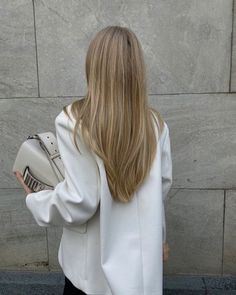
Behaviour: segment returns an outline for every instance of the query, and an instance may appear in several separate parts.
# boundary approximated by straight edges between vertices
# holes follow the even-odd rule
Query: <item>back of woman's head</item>
[[[135,34],[129,29],[125,27],[115,26],[108,26],[97,33],[90,43],[87,53],[86,60],[86,75],[88,87],[87,93],[83,99],[73,102],[71,111],[76,121],[74,132],[74,140],[77,147],[76,138],[77,131],[80,125],[82,135],[85,142],[88,146],[94,152],[103,160],[109,186],[113,199],[117,201],[126,202],[131,200],[134,192],[138,189],[150,171],[156,153],[157,143],[155,133],[153,118],[150,111],[151,108],[157,116],[159,122],[158,127],[160,135],[163,125],[163,121],[159,113],[148,106],[148,99],[146,81],[146,73],[143,52],[140,44]]]

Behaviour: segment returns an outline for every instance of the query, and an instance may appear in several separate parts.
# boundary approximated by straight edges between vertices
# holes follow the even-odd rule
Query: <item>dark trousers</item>
[[[63,295],[86,295],[86,293],[85,293],[79,289],[74,286],[69,279],[65,276],[65,282]]]

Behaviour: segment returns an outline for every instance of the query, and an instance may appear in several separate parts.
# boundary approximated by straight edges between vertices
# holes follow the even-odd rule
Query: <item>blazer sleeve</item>
[[[64,167],[64,172],[65,178],[55,186],[53,190],[44,190],[28,194],[26,198],[26,205],[31,212],[38,225],[45,227],[52,225],[65,225],[70,226],[80,225],[87,222],[92,217],[96,211],[100,200],[99,195],[99,174],[97,164],[94,156],[91,151],[85,148],[82,140],[78,136],[78,144],[82,154],[77,150],[72,140],[72,134],[74,123],[74,119],[70,120],[63,111],[56,117],[55,121],[56,135],[58,144],[58,148]]]
[[[162,200],[163,200],[162,205],[162,209],[163,215],[162,213],[163,225],[163,242],[166,242],[166,223],[165,208],[165,204],[167,199],[167,195],[171,187],[172,183],[172,165],[171,150],[171,146],[168,126],[165,121],[164,126],[166,127],[162,130],[164,130],[162,147],[161,158],[161,164],[162,184]]]

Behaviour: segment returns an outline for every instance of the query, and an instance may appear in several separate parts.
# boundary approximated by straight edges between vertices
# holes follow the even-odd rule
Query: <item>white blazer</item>
[[[79,146],[82,151],[82,155],[78,152],[72,141],[72,132],[75,121],[70,121],[62,110],[55,119],[56,134],[58,142],[58,147],[65,169],[65,179],[56,185],[54,190],[47,190],[28,194],[25,203],[39,226],[48,227],[52,225],[63,225],[63,231],[58,252],[58,260],[63,272],[75,286],[88,294],[111,295],[163,295],[163,243],[166,239],[166,232],[164,203],[172,182],[172,170],[171,149],[169,135],[169,129],[166,122],[158,144],[156,156],[150,173],[138,191],[136,191],[131,202],[126,204],[113,201],[109,190],[103,161],[94,153],[86,148],[81,137],[78,137]],[[158,130],[156,126],[156,135],[158,135]]]

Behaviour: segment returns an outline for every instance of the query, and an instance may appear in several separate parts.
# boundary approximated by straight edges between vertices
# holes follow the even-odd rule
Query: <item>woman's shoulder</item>
[[[70,118],[73,119],[72,113],[71,111],[72,103],[69,104],[64,106],[63,106],[62,110],[58,113],[55,119],[55,120],[64,119]]]
[[[62,137],[60,138],[64,138],[64,142],[67,142],[67,146],[68,144],[73,142],[73,146],[75,144],[79,149],[82,152],[86,154],[91,152],[91,151],[88,147],[85,141],[81,131],[81,124],[78,125],[76,129],[75,129],[77,121],[73,115],[72,108],[73,103],[71,103],[65,106],[64,106],[60,113],[56,116],[55,121],[55,123],[56,135]],[[76,145],[74,140],[76,137]]]
[[[165,141],[165,138],[168,137],[169,137],[169,127],[166,121],[164,121],[164,125],[163,130],[161,137],[161,140],[164,141]]]
[[[153,108],[150,108],[151,111],[155,119],[156,125],[157,123],[159,134],[159,138],[161,142],[164,138],[165,138],[168,133],[169,135],[169,128],[167,123],[164,119],[160,113],[160,112]]]
[[[74,127],[76,120],[73,114],[72,109],[73,101],[72,103],[65,105],[60,112],[61,113],[58,113],[55,119],[55,124],[57,127],[58,123],[60,125],[65,125],[67,127]]]

